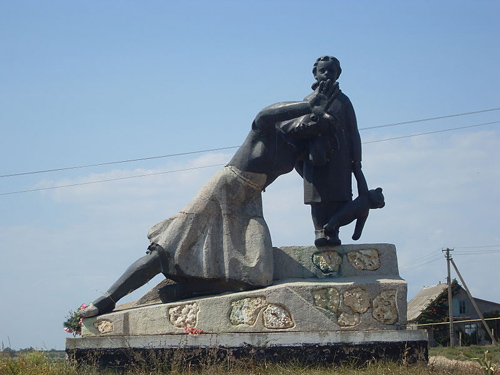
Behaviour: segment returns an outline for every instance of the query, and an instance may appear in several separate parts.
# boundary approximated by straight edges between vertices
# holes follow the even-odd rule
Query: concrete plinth
[[[154,298],[155,291],[148,293],[150,297],[142,304],[84,320],[82,328],[82,338],[68,339],[66,345],[67,354],[78,360],[89,358],[102,358],[102,363],[123,363],[139,355],[153,354],[170,358],[183,352],[183,359],[191,361],[209,356],[220,358],[246,358],[284,360],[292,358],[309,362],[363,361],[382,358],[397,360],[427,360],[427,334],[422,331],[406,331],[406,305],[407,289],[406,282],[399,277],[395,246],[386,244],[337,246],[319,251],[314,247],[290,247],[274,249],[275,281],[272,286],[255,290],[189,299],[170,303],[162,303]]]
[[[104,367],[120,367],[132,362],[158,360],[178,364],[192,363],[196,364],[211,362],[215,360],[236,360],[280,362],[293,361],[307,364],[354,363],[363,364],[369,361],[383,359],[411,363],[428,360],[427,335],[425,331],[371,331],[337,332],[252,333],[236,334],[232,333],[187,335],[110,336],[104,339],[96,337],[67,339],[67,352],[70,357],[80,362],[96,363]]]

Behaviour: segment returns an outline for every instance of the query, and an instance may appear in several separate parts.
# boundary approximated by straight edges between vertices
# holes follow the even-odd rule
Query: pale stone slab
[[[175,348],[198,347],[236,347],[243,346],[268,347],[318,345],[331,345],[342,343],[346,345],[353,344],[364,344],[386,342],[414,342],[427,340],[427,332],[423,330],[373,330],[371,331],[355,331],[333,332],[328,331],[316,332],[300,332],[238,333],[226,333],[191,335],[163,335],[141,336],[114,336],[104,339],[98,337],[72,338],[67,338],[67,348],[83,349],[154,348]]]
[[[273,248],[274,254],[274,280],[281,280],[293,278],[337,278],[357,276],[372,276],[399,277],[396,249],[393,244],[378,243],[380,244],[367,244],[345,245],[326,247],[320,250],[314,246],[300,246],[278,247]]]
[[[155,304],[113,312],[84,320],[81,334],[85,337],[95,336],[179,334],[184,335],[186,326],[209,333],[275,332],[279,331],[294,332],[314,332],[356,330],[391,330],[404,328],[406,324],[406,282],[398,278],[387,279],[374,277],[357,276],[343,279],[314,279],[276,282],[273,286],[256,290],[187,300],[164,304]]]

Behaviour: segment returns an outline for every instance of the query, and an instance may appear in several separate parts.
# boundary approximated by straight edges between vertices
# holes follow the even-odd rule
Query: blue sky
[[[360,129],[387,124],[500,108],[500,48],[499,1],[289,1],[0,1],[0,154],[3,161],[0,176],[235,146],[242,143],[258,110],[278,101],[300,100],[310,93],[312,63],[326,53],[340,58],[343,70],[339,85],[354,103]],[[0,341],[7,347],[63,348],[66,335],[61,325],[68,311],[99,296],[133,260],[145,253],[148,227],[176,213],[219,166],[174,173],[167,171],[224,164],[235,150],[226,150],[126,163],[0,178],[0,301]],[[360,242],[386,242],[396,244],[403,279],[407,280],[410,298],[423,286],[446,280],[446,265],[441,249],[454,248],[454,259],[475,297],[500,302],[500,284],[497,270],[500,259],[499,208],[499,123],[421,136],[381,141],[391,138],[500,121],[498,110],[475,114],[395,126],[362,130],[364,170],[370,187],[384,187],[387,206],[371,214]],[[291,172],[269,187],[264,196],[264,210],[275,245],[310,245],[314,239],[308,206],[302,204],[302,188],[299,176]],[[154,176],[23,193],[9,194],[15,192],[143,175]],[[349,244],[352,227],[345,227],[340,235]],[[127,298],[135,301],[140,292]]]

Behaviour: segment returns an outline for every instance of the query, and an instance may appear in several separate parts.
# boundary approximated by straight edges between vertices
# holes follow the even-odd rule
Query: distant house
[[[446,283],[440,283],[433,286],[425,287],[408,303],[407,316],[409,328],[420,329],[427,329],[429,334],[429,346],[448,345],[449,341],[449,324],[433,325],[431,323],[448,322],[448,289]],[[490,336],[486,333],[477,313],[465,290],[454,280],[452,284],[453,302],[454,340],[457,345],[486,344],[491,344]],[[473,298],[482,314],[486,318],[500,317],[500,303],[491,302],[477,298]],[[497,341],[500,333],[500,319],[487,321]]]

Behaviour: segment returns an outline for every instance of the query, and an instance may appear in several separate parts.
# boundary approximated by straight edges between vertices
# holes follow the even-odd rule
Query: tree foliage
[[[432,300],[428,306],[424,309],[416,320],[416,322],[420,324],[439,323],[449,321],[448,289],[447,286],[436,298]],[[449,341],[448,325],[434,325],[432,327],[434,338],[439,344],[444,345]],[[456,279],[451,282],[452,296],[456,295],[460,291],[460,287]]]

